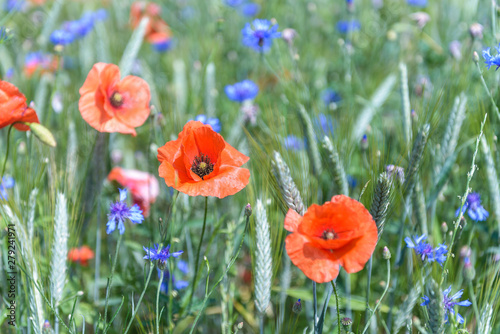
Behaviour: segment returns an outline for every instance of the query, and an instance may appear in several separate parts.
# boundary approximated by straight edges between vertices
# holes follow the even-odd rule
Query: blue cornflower
[[[230,85],[225,86],[225,92],[227,96],[230,100],[242,103],[247,100],[251,100],[255,98],[258,94],[259,88],[252,80],[246,79],[246,80]]]
[[[352,189],[353,189],[357,186],[358,182],[356,178],[351,175],[347,175],[347,179],[349,187]]]
[[[24,11],[26,8],[26,2],[23,0],[7,0],[7,1],[5,4],[6,10],[10,12],[11,11]]]
[[[234,8],[236,8],[243,4],[245,0],[224,0],[224,3],[228,6]]]
[[[165,38],[163,39],[155,40],[152,44],[153,49],[158,52],[165,52],[171,50],[174,45],[173,39],[169,38]]]
[[[435,261],[442,265],[446,259],[446,255],[445,255],[448,251],[446,245],[441,244],[433,250],[432,246],[430,244],[424,241],[428,236],[423,235],[419,237],[417,236],[412,240],[409,236],[404,239],[406,243],[408,248],[413,248],[417,254],[417,255],[421,256],[422,261],[426,260],[430,263]]]
[[[332,89],[328,88],[329,89],[325,89],[321,94],[321,98],[326,106],[329,107],[332,103],[336,103],[341,101],[341,97],[337,92]]]
[[[467,211],[469,217],[475,221],[485,221],[490,214],[484,208],[481,204],[481,199],[479,193],[469,193],[465,203],[462,209],[463,214]],[[460,207],[456,211],[455,215],[458,216],[460,211]]]
[[[451,313],[454,317],[455,313],[454,307],[457,305],[467,307],[473,304],[469,300],[459,301],[453,301],[462,297],[463,293],[463,289],[454,294],[453,296],[449,297],[448,296],[451,291],[451,284],[443,293],[443,306],[445,310],[445,321],[448,322],[448,313]],[[465,319],[457,312],[456,317],[458,323],[463,324]],[[429,297],[425,296],[421,298],[425,301],[420,306],[427,306],[430,302]]]
[[[321,131],[321,135],[317,136],[322,138],[317,138],[322,141],[323,137],[324,136],[329,136],[333,135],[334,126],[333,125],[333,118],[328,115],[326,115],[322,113],[320,113],[316,119],[315,118],[314,122],[317,128]]]
[[[407,3],[412,6],[419,7],[426,7],[428,3],[428,0],[407,0]]]
[[[249,17],[253,17],[257,15],[260,11],[260,5],[256,3],[248,2],[250,3],[246,3],[241,6],[240,11],[243,16]]]
[[[102,9],[99,9],[93,13],[94,19],[96,21],[103,21],[107,19],[108,15],[107,11],[108,10],[100,8]]]
[[[278,27],[277,23],[274,25],[268,20],[260,19],[256,19],[251,23],[253,24],[247,23],[241,32],[242,34],[242,41],[243,45],[253,48],[256,52],[266,52],[270,50],[272,43],[273,38],[280,38],[282,33],[277,31]]]
[[[14,178],[13,178],[9,176],[5,176],[2,178],[2,182],[0,184],[0,200],[7,200],[8,198],[7,188],[8,189],[10,189],[14,187],[15,183]]]
[[[75,40],[75,36],[72,33],[65,30],[56,30],[52,32],[50,36],[50,40],[53,44],[58,45],[66,45],[71,43]]]
[[[499,47],[495,47],[496,51],[497,49],[497,55],[493,56],[491,56],[490,52],[490,48],[488,48],[482,52],[483,57],[485,60],[485,65],[486,63],[488,69],[490,69],[491,66],[497,66],[496,70],[498,70],[499,67],[500,69],[500,45],[499,43]]]
[[[64,23],[63,27],[67,32],[71,33],[75,36],[81,38],[87,35],[94,27],[94,15],[91,11],[86,13],[84,13],[80,19],[73,21],[69,21]]]
[[[181,290],[186,288],[190,285],[188,281],[180,280],[176,279],[175,275],[172,274],[172,279],[174,287],[177,290]],[[166,270],[163,273],[164,276],[162,285],[160,289],[163,293],[167,293],[170,276],[170,271]],[[178,260],[177,265],[177,267],[182,274],[187,275],[189,271],[187,262],[186,262],[182,260]],[[159,276],[159,278],[162,272],[162,271],[158,271]]]
[[[159,244],[154,244],[154,247],[150,248],[143,246],[143,248],[146,252],[147,253],[144,257],[144,259],[155,260],[166,262],[170,257],[174,257],[175,258],[179,256],[184,252],[182,251],[181,251],[170,253],[170,245],[165,246],[167,247],[162,247],[161,248]]]
[[[293,135],[288,135],[284,140],[284,145],[287,150],[299,151],[304,149],[305,145],[304,140],[297,137]]]
[[[345,34],[346,34],[352,31],[356,31],[360,30],[361,26],[360,22],[357,20],[353,19],[349,21],[343,20],[338,22],[337,25],[337,29],[340,33]]]
[[[215,117],[211,118],[212,117],[207,117],[206,115],[200,114],[201,115],[197,115],[194,120],[202,122],[203,124],[210,125],[215,132],[219,133],[221,130],[221,126],[220,121],[219,119]]]
[[[107,233],[108,234],[112,233],[117,227],[121,234],[123,234],[125,230],[124,221],[128,219],[135,224],[141,224],[144,218],[142,211],[136,203],[130,208],[125,201],[127,197],[127,189],[119,189],[120,195],[120,200],[117,202],[110,205],[110,213],[108,214]]]

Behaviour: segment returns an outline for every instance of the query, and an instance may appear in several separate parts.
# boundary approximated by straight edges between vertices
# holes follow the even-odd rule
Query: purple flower
[[[479,193],[470,193],[467,197],[466,201],[462,209],[462,213],[468,212],[469,217],[475,221],[484,221],[488,218],[489,214],[484,208],[481,204],[481,199]],[[458,216],[460,212],[460,207],[456,211],[455,215]]]
[[[337,29],[340,33],[345,34],[351,32],[360,30],[361,26],[360,22],[357,20],[353,19],[349,21],[343,20],[338,22],[337,25]]]
[[[219,133],[221,130],[221,126],[220,121],[219,119],[215,117],[211,118],[212,117],[207,117],[206,115],[200,114],[201,115],[197,115],[194,120],[202,122],[203,124],[210,125],[215,132]]]
[[[443,306],[445,310],[445,321],[448,322],[448,312],[455,316],[455,312],[454,307],[458,305],[459,306],[469,307],[472,303],[468,300],[460,301],[454,301],[461,298],[463,294],[463,289],[454,294],[453,296],[449,297],[448,296],[451,291],[451,284],[443,293]],[[430,302],[430,298],[426,296],[422,297],[424,301],[420,306],[427,306]],[[463,324],[465,319],[457,312],[456,317],[458,323]]]
[[[284,140],[284,145],[287,150],[299,151],[304,149],[305,145],[304,140],[297,137],[293,135],[288,135]]]
[[[158,52],[164,52],[168,51],[173,48],[174,44],[173,39],[169,38],[165,38],[163,39],[155,40],[152,44],[153,49]]]
[[[428,1],[426,0],[407,0],[407,3],[412,6],[419,7],[426,7],[428,3]]]
[[[249,17],[253,17],[257,15],[260,11],[260,5],[256,3],[248,2],[250,3],[245,3],[241,6],[240,11],[243,16]]]
[[[162,273],[164,275],[162,285],[160,289],[161,292],[166,293],[168,292],[168,286],[170,279],[170,271],[167,270],[163,271],[159,270],[158,272],[159,278]],[[173,285],[176,290],[181,290],[186,288],[189,286],[189,282],[187,281],[175,279],[177,275],[172,274],[172,279]],[[182,260],[178,260],[177,264],[177,268],[183,275],[187,275],[189,271],[188,266],[186,262]]]
[[[130,208],[125,201],[127,197],[127,189],[119,189],[120,195],[120,199],[118,202],[111,204],[110,209],[110,213],[108,214],[107,231],[106,229],[107,234],[112,233],[117,227],[121,234],[125,233],[125,228],[124,223],[126,219],[130,220],[133,224],[141,224],[144,219],[142,212],[137,204],[135,204]]]
[[[482,52],[483,58],[485,59],[485,63],[488,69],[490,69],[491,66],[497,66],[496,70],[498,70],[499,67],[500,69],[500,43],[499,46],[494,48],[497,50],[497,55],[493,56],[491,56],[490,52],[490,48],[488,48]]]
[[[333,135],[334,129],[333,120],[331,116],[320,113],[316,119],[315,118],[314,122],[316,126],[321,132],[321,134],[317,136],[322,138],[317,139],[322,140],[324,136],[329,136]]]
[[[2,178],[2,182],[0,184],[0,200],[7,200],[8,198],[7,188],[8,189],[10,189],[14,187],[15,183],[14,178],[9,176],[5,176]]]
[[[232,85],[227,85],[225,88],[225,92],[230,100],[242,103],[244,101],[253,99],[258,95],[259,87],[252,81],[247,79],[241,82],[236,83]]]
[[[75,36],[71,33],[65,30],[56,30],[52,32],[50,36],[50,40],[53,44],[58,45],[66,45],[71,43],[75,40]]]
[[[341,101],[341,97],[337,92],[332,89],[328,88],[329,89],[325,89],[321,94],[321,97],[325,105],[325,106],[329,107],[331,104],[340,102]]]
[[[175,258],[179,256],[184,252],[182,251],[181,251],[170,253],[170,245],[165,246],[167,247],[162,247],[158,244],[155,244],[154,247],[150,248],[143,246],[143,248],[146,252],[147,253],[144,257],[144,259],[155,260],[166,262],[170,257],[174,257]]]
[[[415,236],[412,240],[409,236],[404,239],[406,243],[408,248],[413,248],[417,255],[421,257],[422,261],[427,260],[427,262],[431,263],[435,261],[442,265],[446,259],[446,255],[445,255],[448,251],[446,245],[441,244],[433,250],[432,246],[430,244],[424,241],[428,236],[423,235],[419,237]]]
[[[251,23],[253,24],[247,23],[241,32],[242,34],[242,41],[243,45],[253,48],[256,52],[267,52],[271,49],[273,39],[281,37],[281,32],[277,32],[278,26],[277,24],[273,25],[269,20],[256,19]]]
[[[244,0],[225,0],[224,3],[228,6],[233,8],[237,8],[238,7],[244,3]]]

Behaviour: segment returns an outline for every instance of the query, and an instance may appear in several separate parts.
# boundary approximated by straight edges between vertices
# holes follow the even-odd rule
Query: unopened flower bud
[[[483,37],[483,31],[484,27],[480,24],[478,23],[474,23],[470,26],[469,31],[469,32],[472,38],[478,39],[482,39]]]
[[[158,264],[157,265],[159,270],[163,271],[167,270],[167,262],[163,260],[158,260]]]
[[[291,46],[293,43],[293,41],[297,35],[297,33],[294,29],[290,28],[287,28],[282,31],[282,38],[287,44]]]
[[[385,260],[389,260],[391,257],[391,253],[387,246],[384,246],[383,251],[383,257]]]
[[[47,145],[52,147],[56,147],[57,144],[54,137],[50,131],[42,125],[38,123],[24,123],[29,126],[32,133],[43,143]]]
[[[465,257],[464,260],[463,274],[465,279],[470,282],[471,281],[475,278],[475,274],[476,274],[475,270],[471,262],[469,257]]]
[[[301,299],[298,299],[293,306],[292,310],[295,314],[299,314],[301,312],[302,308]]]
[[[476,63],[480,62],[479,61],[479,57],[477,52],[475,50],[473,53],[473,61]]]
[[[245,216],[250,217],[252,214],[252,208],[249,202],[245,207]]]
[[[446,222],[443,222],[441,225],[441,229],[442,233],[447,233],[448,229],[448,226]]]
[[[349,332],[351,326],[353,322],[351,318],[347,317],[345,317],[341,319],[341,323],[344,328],[345,331],[348,332]]]
[[[367,136],[368,135],[364,134],[361,140],[361,141],[360,145],[362,150],[364,151],[368,149],[369,145],[368,144]]]

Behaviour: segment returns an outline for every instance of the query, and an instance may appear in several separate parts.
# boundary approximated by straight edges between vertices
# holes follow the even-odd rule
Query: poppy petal
[[[285,218],[284,226],[287,231],[292,232],[296,232],[297,229],[302,220],[302,216],[292,209],[289,209]]]
[[[331,253],[328,251],[314,246],[307,237],[298,233],[293,233],[286,237],[286,250],[293,264],[299,268],[308,278],[318,283],[323,283],[331,281],[337,277],[339,273],[339,263],[333,259]]]

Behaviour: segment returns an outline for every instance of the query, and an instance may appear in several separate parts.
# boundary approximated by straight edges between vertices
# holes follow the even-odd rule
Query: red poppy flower
[[[137,204],[142,209],[144,217],[149,215],[150,204],[154,203],[159,193],[159,184],[157,179],[151,174],[137,170],[123,169],[119,167],[114,167],[108,175],[108,181],[116,181],[121,185],[130,190],[134,204]]]
[[[149,86],[146,81],[138,77],[132,76],[127,76],[122,80],[120,80],[120,71],[117,65],[102,63],[98,63],[93,66],[80,90],[79,110],[84,120],[92,127],[101,132],[117,132],[136,136],[135,128],[141,126],[146,120],[150,113],[149,103],[150,101],[150,91]]]
[[[171,33],[168,25],[160,16],[161,12],[161,8],[158,4],[150,2],[141,1],[137,1],[132,4],[130,14],[130,18],[131,26],[134,30],[136,28],[144,17],[148,17],[149,21],[145,31],[145,37],[150,43],[151,41],[152,35],[159,33],[163,34],[170,38]]]
[[[68,253],[68,259],[72,262],[79,262],[81,265],[86,266],[88,265],[88,261],[94,258],[94,253],[91,248],[87,246],[83,246],[79,248],[72,248]]]
[[[29,131],[29,126],[19,123],[20,122],[39,123],[39,121],[35,111],[27,106],[26,97],[20,92],[16,86],[8,82],[0,80],[0,128],[3,128],[14,123],[15,128],[21,131]]]
[[[286,250],[292,262],[309,278],[318,283],[330,282],[337,277],[341,266],[349,273],[354,273],[362,270],[374,251],[378,238],[378,234],[376,224],[369,212],[360,202],[343,195],[333,196],[331,202],[327,202],[321,206],[315,204],[309,207],[303,217],[293,210],[289,210],[285,219],[285,229],[293,233],[286,237]]]
[[[210,125],[205,125],[198,121],[190,121],[184,127],[177,140],[168,142],[162,147],[158,149],[158,159],[161,164],[159,168],[159,176],[165,179],[167,185],[176,189],[181,192],[191,196],[214,196],[220,198],[235,194],[244,188],[249,182],[250,173],[248,169],[239,168],[250,159],[224,141],[223,137],[214,131]]]

